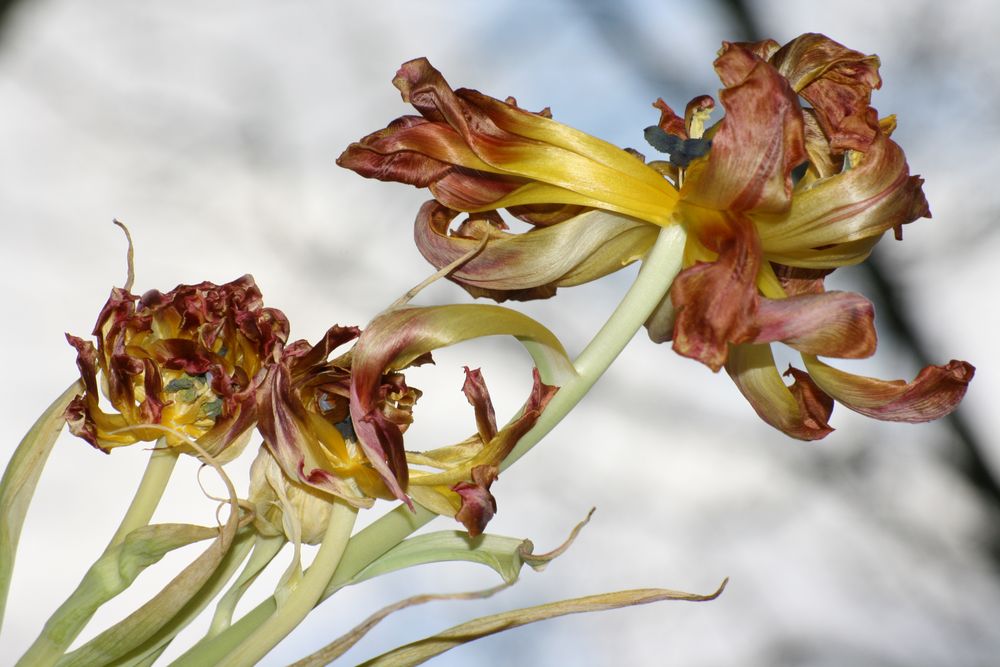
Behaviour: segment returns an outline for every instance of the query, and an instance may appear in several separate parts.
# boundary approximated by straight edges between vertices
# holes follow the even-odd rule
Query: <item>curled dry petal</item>
[[[819,388],[853,411],[881,420],[920,423],[940,418],[950,413],[957,407],[974,375],[975,368],[966,362],[954,360],[943,366],[927,366],[909,383],[902,380],[888,381],[850,374],[831,367],[812,356],[803,355],[807,370]]]
[[[359,443],[370,461],[394,496],[409,502],[404,492],[410,479],[399,425],[385,418],[382,407],[386,397],[380,390],[382,375],[404,368],[421,359],[425,359],[431,351],[466,340],[491,335],[510,335],[516,337],[549,365],[566,373],[572,373],[572,367],[561,344],[556,337],[539,323],[515,311],[492,305],[465,304],[422,308],[407,307],[392,309],[381,314],[365,329],[354,349],[350,398],[350,410]]]
[[[187,450],[186,437],[195,440],[202,449],[224,461],[238,454],[255,419],[255,393],[264,376],[263,370],[277,358],[288,335],[288,322],[280,311],[263,307],[261,294],[250,275],[220,286],[205,282],[195,285],[181,285],[166,293],[153,290],[139,297],[117,287],[103,308],[94,329],[98,346],[71,335],[66,338],[77,351],[77,363],[87,391],[71,404],[66,414],[71,431],[103,450],[140,441],[152,441],[166,434],[167,444]],[[105,413],[100,404],[98,375],[103,376],[113,413]]]
[[[859,262],[866,258],[874,244],[885,231],[930,215],[929,208],[921,188],[922,179],[910,176],[904,153],[897,144],[883,134],[878,134],[866,153],[851,153],[852,167],[833,176],[819,179],[795,195],[790,211],[784,216],[756,216],[762,246],[769,259],[788,265],[810,268],[827,268]]]
[[[340,157],[337,163],[367,177],[410,183],[419,187],[428,187],[441,203],[456,210],[479,211],[528,205],[563,205],[599,207],[665,225],[678,196],[659,174],[622,149],[546,118],[517,108],[513,103],[498,100],[469,89],[452,90],[440,73],[423,58],[404,63],[392,82],[423,117],[405,117],[353,144]]]
[[[780,213],[789,209],[792,195],[792,170],[806,159],[802,113],[795,92],[773,67],[740,45],[726,43],[714,66],[726,87],[719,96],[726,111],[725,118],[719,122],[712,137],[712,148],[706,159],[694,161],[688,169],[681,195],[684,200],[696,205],[717,210]]]
[[[472,538],[483,533],[487,524],[495,514],[497,510],[496,500],[489,490],[498,475],[498,467],[485,465],[473,468],[471,473],[472,482],[460,482],[451,489],[461,497],[461,507],[454,517],[464,525]]]
[[[799,94],[811,104],[825,133],[830,139],[832,149],[838,153],[848,149],[865,151],[876,137],[876,131],[867,120],[872,90],[882,87],[878,70],[880,62],[877,56],[865,54],[849,49],[821,34],[810,33],[802,35],[785,45],[771,57],[771,62]]]
[[[467,221],[456,231],[448,230],[456,212],[432,200],[422,206],[415,222],[415,240],[420,251],[428,261],[438,268],[444,267],[478,247],[484,235],[490,239],[481,251],[448,276],[475,296],[488,296],[498,301],[509,299],[522,300],[552,296],[557,288],[585,283],[616,271],[643,256],[656,240],[656,227],[636,220],[597,210],[588,211],[556,225],[534,229],[522,234],[506,233],[497,221],[483,218]]]
[[[332,360],[327,359],[337,348],[357,338],[361,332],[355,327],[333,326],[315,346],[301,340],[288,346],[279,362],[271,366],[257,396],[258,428],[267,447],[292,485],[301,485],[341,498],[358,507],[368,507],[376,497],[391,497],[374,468],[351,434],[349,407],[350,377],[350,356],[343,355]],[[408,388],[393,377],[392,382],[405,393]],[[404,429],[409,418],[397,419]]]
[[[792,437],[803,440],[818,440],[833,431],[828,422],[833,408],[833,401],[804,373],[789,369],[795,381],[791,387],[785,385],[776,369],[774,359],[769,345],[736,345],[731,348],[725,368],[735,384],[757,413],[765,422]]]
[[[431,510],[444,515],[453,516],[464,524],[473,536],[481,532],[496,510],[496,501],[489,492],[489,487],[500,465],[526,433],[534,426],[545,407],[557,391],[556,387],[542,383],[537,368],[533,373],[533,384],[528,398],[515,418],[497,431],[492,416],[492,404],[481,373],[467,370],[466,394],[475,409],[479,426],[478,433],[457,444],[422,453],[408,452],[407,459],[411,465],[418,465],[438,469],[434,471],[412,469],[409,490],[415,500]]]
[[[494,408],[480,370],[479,369],[471,370],[465,366],[466,380],[463,386],[463,392],[474,409],[478,433],[483,442],[489,442],[498,433]]]

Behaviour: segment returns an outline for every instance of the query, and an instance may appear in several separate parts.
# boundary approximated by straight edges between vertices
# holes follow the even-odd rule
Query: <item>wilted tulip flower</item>
[[[725,116],[709,126],[715,100],[701,95],[688,103],[683,119],[660,99],[661,121],[644,133],[652,145],[670,158],[647,163],[637,152],[621,149],[537,114],[469,89],[452,90],[424,58],[404,64],[393,82],[421,116],[407,116],[349,146],[338,162],[364,176],[428,187],[437,200],[423,206],[416,221],[416,239],[423,255],[440,268],[487,239],[485,249],[449,276],[476,296],[523,299],[551,296],[557,288],[598,278],[644,255],[660,227],[680,225],[686,233],[682,271],[646,325],[654,341],[673,340],[674,350],[718,370],[724,366],[763,420],[797,438],[812,439],[826,436],[834,399],[861,413],[880,419],[920,422],[942,417],[956,407],[973,375],[973,366],[961,361],[925,368],[913,382],[875,380],[837,371],[816,357],[863,358],[875,352],[872,303],[858,294],[825,290],[822,278],[837,267],[863,262],[887,229],[901,237],[902,226],[930,213],[917,176],[911,176],[902,149],[890,138],[896,119],[881,118],[870,105],[871,91],[881,85],[878,58],[853,51],[819,34],[806,34],[782,46],[773,41],[725,43],[714,65],[725,88],[718,94]],[[800,352],[807,372],[790,368],[795,383],[787,387],[775,367],[769,344],[781,341]],[[510,234],[495,210],[501,208],[534,226],[524,234]],[[456,229],[448,228],[459,210],[473,214]]]
[[[65,415],[71,431],[105,452],[115,447],[164,437],[167,445],[192,452],[188,439],[209,455],[227,460],[239,453],[256,419],[255,394],[263,376],[262,369],[276,360],[288,335],[288,323],[281,311],[263,307],[261,294],[250,275],[220,286],[207,282],[194,285],[181,285],[167,293],[151,290],[140,297],[116,287],[102,310],[94,330],[98,345],[71,335],[66,337],[77,351],[77,362],[86,391],[69,405]],[[110,404],[110,412],[101,407],[101,392]]]
[[[526,432],[534,425],[558,387],[543,384],[536,369],[530,394],[518,415],[503,427],[498,428],[491,400],[480,372],[467,370],[463,390],[474,411],[476,433],[459,444],[424,452],[405,450],[399,421],[390,418],[394,394],[386,391],[385,375],[422,361],[429,361],[431,351],[469,339],[492,335],[511,335],[535,345],[554,367],[573,373],[560,341],[540,324],[518,312],[495,306],[469,304],[421,308],[393,308],[383,313],[366,328],[353,352],[350,411],[358,439],[370,459],[380,470],[386,485],[397,497],[409,503],[410,497],[438,514],[456,517],[472,535],[479,535],[496,510],[496,502],[489,490],[503,461]]]
[[[270,368],[258,397],[259,428],[266,446],[293,484],[311,487],[314,492],[338,497],[358,507],[370,507],[376,498],[393,498],[394,494],[387,488],[378,467],[384,464],[380,455],[375,463],[355,434],[350,412],[353,350],[349,350],[332,359],[328,358],[336,349],[359,337],[359,328],[333,326],[314,347],[302,340],[286,346],[279,362]],[[403,432],[412,421],[412,407],[422,392],[407,385],[402,373],[389,371],[377,377],[381,417]]]

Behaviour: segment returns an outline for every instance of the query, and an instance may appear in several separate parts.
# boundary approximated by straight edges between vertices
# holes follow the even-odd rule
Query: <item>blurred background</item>
[[[598,511],[573,547],[542,574],[527,571],[517,586],[486,601],[434,603],[395,614],[344,657],[348,665],[479,615],[591,593],[656,586],[706,593],[731,576],[725,595],[708,604],[673,602],[549,621],[460,647],[437,659],[439,665],[989,665],[1000,655],[1000,443],[997,271],[1000,156],[1000,60],[994,47],[1000,12],[989,0],[806,3],[573,0],[473,2],[156,2],[0,1],[0,344],[6,369],[0,388],[0,450],[5,461],[36,417],[75,376],[74,354],[62,333],[88,334],[112,286],[125,283],[125,240],[111,218],[128,223],[136,244],[136,291],[254,274],[268,305],[285,310],[296,338],[315,340],[333,323],[362,325],[429,272],[411,241],[412,218],[427,194],[406,186],[365,180],[333,164],[345,145],[409,111],[389,82],[402,61],[426,55],[455,87],[468,86],[535,110],[549,105],[556,119],[619,145],[643,149],[642,129],[659,117],[649,104],[660,95],[676,109],[696,94],[718,92],[712,61],[721,41],[771,37],[782,43],[811,30],[882,58],[883,88],[873,100],[882,115],[895,113],[912,172],[922,174],[934,217],[906,227],[904,243],[884,240],[867,266],[838,271],[832,285],[861,291],[875,301],[881,343],[876,358],[840,366],[869,375],[910,379],[923,364],[966,358],[979,368],[963,407],[952,418],[922,427],[874,422],[837,407],[831,436],[813,445],[794,441],[763,424],[727,379],[648,341],[642,332],[581,405],[539,446],[492,487],[500,505],[491,532],[532,539],[540,552],[555,547],[593,505]],[[57,444],[25,524],[0,649],[0,664],[12,664],[104,547],[139,479],[148,454],[137,446],[105,455],[66,435]],[[460,439],[472,431],[472,415],[460,392],[463,364],[482,367],[503,421],[524,401],[531,366],[514,341],[491,339],[447,350],[407,378],[425,391],[407,445],[419,449]],[[346,591],[327,602],[261,664],[284,665],[317,649],[381,606],[416,593],[470,590],[495,584],[495,574],[467,565],[439,565],[386,577]],[[557,299],[525,305],[576,353],[607,318],[635,275],[634,266],[596,284],[561,291]],[[183,462],[155,520],[213,523],[215,506],[198,488],[194,462]],[[82,640],[124,616],[195,555],[187,551],[172,555],[100,612]],[[461,289],[440,282],[419,297],[420,304],[468,301]],[[178,639],[166,655],[177,656],[205,630],[203,623]],[[230,473],[244,491],[249,458]],[[248,607],[267,595],[266,584],[250,592]],[[455,527],[439,518],[431,529]]]

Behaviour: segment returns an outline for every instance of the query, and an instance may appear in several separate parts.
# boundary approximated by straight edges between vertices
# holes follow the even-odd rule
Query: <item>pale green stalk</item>
[[[119,526],[106,548],[105,552],[122,542],[131,531],[148,524],[161,499],[179,456],[179,451],[166,445],[165,438],[160,438],[151,452],[150,458],[138,489]]]
[[[505,469],[541,440],[585,395],[641,327],[666,294],[675,277],[680,272],[686,235],[678,224],[661,229],[656,242],[645,259],[636,280],[609,319],[574,362],[577,375],[561,385],[532,429],[521,438],[518,444],[501,466]],[[419,506],[413,511],[400,505],[357,534],[349,543],[337,568],[319,601],[326,599],[341,585],[437,515]],[[258,628],[277,607],[274,597],[263,602],[220,635],[203,640],[174,663],[174,667],[194,667],[215,662],[229,648],[254,635]],[[551,381],[560,369],[547,366],[543,355],[533,355],[544,381]]]
[[[252,554],[238,578],[220,600],[217,605],[207,636],[211,637],[220,633],[231,626],[234,612],[237,605],[246,590],[283,547],[288,542],[284,535],[272,536],[263,536],[258,534],[255,540]]]
[[[152,451],[140,484],[117,530],[100,556],[105,555],[124,541],[126,536],[135,529],[147,525],[160,500],[177,461],[178,451],[166,446],[162,437]],[[34,667],[43,667],[55,664],[63,655],[91,618],[93,614],[82,614],[77,603],[77,594],[82,592],[83,582],[49,618],[38,637],[16,664]]]
[[[251,526],[240,530],[219,568],[213,574],[211,579],[167,625],[142,647],[125,658],[116,662],[114,667],[147,667],[153,664],[168,646],[173,639],[211,603],[243,562],[254,544],[255,532]]]
[[[19,444],[7,465],[0,483],[0,561],[0,626],[2,622],[21,531],[27,511],[46,462],[65,423],[64,412],[74,397],[83,392],[83,383],[78,380],[70,385],[38,418]]]
[[[217,663],[217,667],[237,667],[255,664],[292,631],[319,602],[340,561],[351,536],[357,515],[357,509],[343,502],[334,503],[326,533],[314,560],[300,581],[266,621],[221,661]]]

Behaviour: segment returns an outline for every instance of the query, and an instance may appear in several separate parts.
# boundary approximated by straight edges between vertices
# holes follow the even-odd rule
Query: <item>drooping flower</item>
[[[86,391],[67,407],[66,418],[71,431],[105,452],[116,447],[164,437],[167,445],[193,453],[186,440],[191,439],[206,453],[225,461],[239,453],[256,419],[255,393],[264,376],[262,371],[277,358],[288,335],[288,323],[281,311],[263,307],[261,294],[250,275],[220,286],[207,282],[194,285],[181,285],[167,293],[151,290],[140,297],[116,287],[102,310],[93,332],[98,344],[67,334],[67,339],[77,351],[77,362]],[[101,405],[102,390],[113,411],[106,412]]]
[[[383,480],[380,467],[385,465],[380,457],[373,460],[355,435],[350,410],[353,350],[346,351],[330,360],[330,355],[340,347],[356,339],[360,333],[359,328],[333,326],[315,346],[301,340],[286,346],[280,360],[269,369],[257,397],[259,429],[274,459],[294,485],[303,485],[317,492],[339,497],[358,507],[368,507],[378,498],[395,497]],[[412,421],[412,408],[422,392],[407,385],[401,372],[390,371],[382,374],[376,379],[380,417],[403,433]]]
[[[430,308],[392,308],[379,315],[363,332],[355,327],[332,327],[316,346],[300,340],[285,347],[279,361],[269,367],[257,395],[258,426],[267,452],[257,458],[253,497],[265,530],[289,532],[285,524],[298,525],[304,539],[316,534],[320,523],[301,513],[336,496],[357,507],[370,507],[376,498],[397,498],[412,504],[412,499],[441,514],[458,518],[474,536],[482,531],[496,507],[489,490],[503,460],[539,416],[556,389],[542,383],[536,373],[534,385],[522,412],[506,426],[498,429],[488,393],[478,371],[469,371],[465,391],[474,411],[478,433],[456,446],[424,452],[406,451],[402,438],[413,420],[413,407],[422,392],[408,385],[402,370],[431,361],[431,350],[483,335],[510,334],[535,342],[554,368],[570,369],[562,347],[551,333],[526,316],[495,306],[445,306]],[[330,359],[335,350],[354,340],[354,346]]]
[[[724,366],[763,420],[795,437],[812,440],[828,434],[833,400],[880,420],[927,421],[955,409],[975,369],[960,361],[924,369],[913,382],[886,382],[835,371],[815,357],[864,358],[875,352],[872,304],[858,294],[824,290],[823,277],[837,267],[864,261],[883,234],[929,214],[919,177],[911,176],[902,150],[891,138],[895,117],[879,118],[869,99],[880,83],[878,58],[853,51],[821,35],[807,33],[782,47],[772,40],[755,43],[725,43],[714,65],[724,86],[719,98],[726,115],[709,127],[714,99],[701,95],[688,103],[683,119],[659,99],[660,122],[645,133],[653,146],[670,152],[670,159],[647,163],[635,152],[618,148],[553,121],[547,111],[537,115],[469,89],[452,90],[425,59],[405,63],[393,82],[421,116],[405,116],[347,148],[338,163],[365,176],[428,187],[435,197],[417,215],[416,240],[423,255],[440,268],[487,238],[485,249],[449,276],[476,296],[523,299],[550,296],[558,288],[598,278],[644,255],[658,226],[681,225],[687,233],[683,270],[646,325],[654,341],[672,340],[675,351],[718,370]],[[774,365],[770,344],[781,341],[802,353],[807,372],[790,368],[793,384],[786,387]],[[509,234],[495,210],[502,208],[534,226],[525,234]],[[474,214],[454,231],[448,227],[459,210]]]
[[[393,399],[379,379],[419,361],[428,361],[431,351],[466,340],[491,335],[510,335],[531,346],[558,378],[574,373],[561,344],[550,331],[521,313],[496,306],[466,304],[423,308],[401,307],[385,311],[365,329],[353,351],[350,396],[350,410],[359,443],[393,495],[409,503],[411,498],[439,514],[456,517],[472,535],[480,534],[496,509],[496,502],[489,489],[499,473],[500,464],[535,423],[558,387],[542,383],[536,369],[530,394],[518,415],[502,428],[497,425],[489,394],[479,371],[467,371],[463,390],[474,411],[476,433],[458,444],[425,452],[407,451],[403,445],[403,427],[388,416]]]

